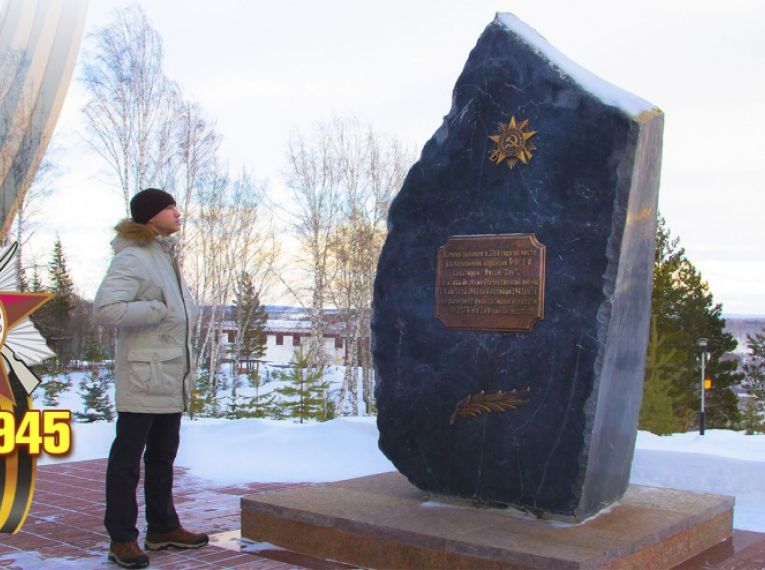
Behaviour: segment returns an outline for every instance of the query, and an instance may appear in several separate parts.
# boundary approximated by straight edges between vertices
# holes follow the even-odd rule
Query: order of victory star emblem
[[[18,245],[14,244],[0,255],[0,403],[16,405],[16,400],[8,377],[11,370],[23,387],[25,392],[30,395],[40,381],[28,367],[56,355],[47,346],[46,342],[31,322],[26,317],[53,297],[48,293],[38,293],[18,292],[17,287],[15,266],[12,260]]]
[[[535,131],[530,131],[524,130],[528,124],[528,118],[518,123],[513,115],[508,124],[503,123],[499,123],[500,133],[487,137],[497,144],[489,153],[489,157],[491,161],[499,165],[503,162],[507,163],[508,168],[513,169],[519,161],[526,165],[532,157],[536,147],[529,139],[538,133]]]

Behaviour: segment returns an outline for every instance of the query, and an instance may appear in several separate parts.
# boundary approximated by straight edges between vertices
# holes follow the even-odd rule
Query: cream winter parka
[[[116,407],[118,411],[145,413],[171,413],[184,411],[188,407],[194,374],[192,368],[191,333],[198,314],[198,309],[177,269],[173,256],[175,238],[158,236],[150,228],[127,219],[115,226],[117,237],[111,242],[115,255],[94,299],[94,319],[96,323],[117,327],[115,363],[116,391]]]

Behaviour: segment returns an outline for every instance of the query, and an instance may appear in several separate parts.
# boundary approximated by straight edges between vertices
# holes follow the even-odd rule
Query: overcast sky
[[[141,2],[151,22],[164,38],[167,75],[181,85],[186,97],[199,103],[223,135],[222,155],[236,172],[245,165],[279,193],[289,130],[336,117],[356,116],[377,130],[397,136],[419,152],[450,108],[451,91],[474,43],[497,11],[513,12],[574,61],[608,81],[658,105],[666,114],[660,210],[728,314],[765,314],[765,234],[764,211],[765,149],[762,142],[765,131],[765,1],[749,0],[704,3],[697,0],[653,0],[625,3],[608,0],[501,1],[469,0],[389,0],[385,3],[360,0],[156,0]],[[47,263],[53,238],[60,235],[78,290],[92,298],[110,257],[111,228],[121,215],[121,199],[98,160],[81,141],[83,92],[76,78],[70,89],[55,135],[62,175],[55,192],[47,201],[34,247],[39,263]],[[126,4],[110,0],[91,0],[85,33],[108,22],[111,11]]]

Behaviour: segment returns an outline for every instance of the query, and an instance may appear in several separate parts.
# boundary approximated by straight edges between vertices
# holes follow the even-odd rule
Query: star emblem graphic
[[[508,124],[503,123],[499,123],[500,133],[487,137],[497,144],[489,153],[490,160],[498,165],[505,161],[511,170],[519,161],[526,165],[531,159],[536,146],[528,140],[538,133],[535,131],[528,131],[524,130],[528,124],[528,118],[517,124],[515,117],[513,116]]]
[[[23,319],[38,309],[54,296],[49,293],[33,293],[10,291],[0,291],[0,346],[4,346],[9,332],[21,323]],[[5,398],[15,405],[15,399],[12,392],[8,375],[6,358],[0,358],[0,398]]]
[[[40,381],[29,367],[56,355],[48,347],[44,339],[31,321],[27,317],[53,297],[51,293],[18,291],[18,283],[16,265],[13,261],[19,245],[14,243],[0,253],[0,409],[13,409],[17,404],[11,384],[11,376],[15,376],[27,395],[31,395],[34,389],[39,385]]]

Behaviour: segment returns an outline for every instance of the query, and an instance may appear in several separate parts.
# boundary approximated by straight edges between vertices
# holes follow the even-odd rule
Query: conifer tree
[[[59,404],[59,397],[61,393],[70,388],[71,384],[71,380],[67,374],[60,372],[54,370],[52,374],[44,377],[40,386],[43,396],[43,405],[48,408],[57,407]]]
[[[83,412],[75,412],[74,416],[80,421],[88,422],[103,421],[112,421],[114,417],[114,410],[108,393],[109,375],[102,368],[103,354],[94,338],[90,337],[86,343],[85,357],[88,362],[88,368],[79,384],[83,406]]]
[[[268,316],[265,307],[261,305],[259,295],[254,286],[252,276],[245,272],[239,276],[233,310],[233,318],[237,325],[238,333],[236,351],[236,359],[238,364],[240,358],[247,362],[249,376],[252,377],[250,364],[251,360],[255,360],[256,364],[254,375],[257,376],[259,372],[259,361],[266,353],[266,337],[265,330]]]
[[[663,360],[669,352],[675,351],[671,360],[676,363],[678,373],[673,376],[672,396],[674,413],[684,430],[692,428],[696,420],[700,406],[700,369],[699,352],[696,342],[701,337],[708,339],[709,361],[706,368],[707,376],[712,378],[712,389],[707,391],[705,408],[708,427],[728,428],[737,426],[740,418],[737,406],[737,398],[730,388],[742,381],[743,375],[736,372],[736,362],[724,359],[722,355],[734,350],[737,344],[733,336],[724,331],[725,322],[722,316],[722,305],[714,302],[713,296],[698,270],[687,258],[684,249],[679,246],[679,238],[673,238],[663,219],[660,216],[657,234],[657,246],[653,277],[652,313],[655,317],[658,338],[664,339],[656,356]],[[647,368],[645,377],[649,379],[650,372]]]
[[[33,321],[37,324],[52,350],[57,354],[57,363],[60,369],[71,357],[71,331],[69,326],[74,305],[74,286],[66,262],[61,241],[57,239],[54,244],[53,254],[48,266],[49,278],[50,285],[48,290],[55,296],[33,316]],[[39,276],[35,270],[32,286],[32,291],[41,289],[34,289],[41,286]]]
[[[747,435],[752,435],[760,433],[765,433],[765,421],[763,418],[763,412],[762,407],[757,400],[750,399],[745,402],[743,411],[741,413],[741,426]]]
[[[743,367],[745,378],[744,384],[748,397],[742,420],[742,425],[748,434],[761,433],[765,432],[765,327],[753,336],[747,334],[747,345],[750,352]]]
[[[316,419],[324,422],[334,416],[327,395],[328,382],[324,380],[324,372],[322,368],[317,369],[312,366],[309,356],[300,350],[295,353],[288,372],[279,371],[275,373],[276,378],[286,384],[274,390],[284,397],[279,403],[284,410],[287,417],[296,418],[301,423],[309,419]]]
[[[109,396],[108,389],[108,380],[105,374],[100,367],[95,366],[91,366],[88,371],[83,376],[79,384],[83,406],[83,411],[74,413],[75,418],[80,421],[88,422],[103,421],[114,421],[114,409]]]
[[[30,285],[30,291],[35,292],[39,292],[44,290],[44,289],[38,269],[35,266],[33,273],[32,281]]]
[[[250,386],[255,389],[255,395],[249,399],[248,406],[250,417],[256,417],[260,418],[267,417],[273,417],[277,419],[282,416],[281,412],[275,404],[276,394],[270,394],[264,397],[260,393],[261,386],[269,380],[263,381],[261,378],[257,369],[255,373],[251,371],[249,375]]]
[[[249,384],[255,391],[254,395],[250,396],[246,396],[232,392],[227,399],[228,416],[234,418],[264,418],[268,417],[276,419],[280,419],[284,416],[283,412],[275,402],[277,394],[273,393],[263,396],[260,392],[261,387],[265,383],[255,371],[250,370],[248,374]]]
[[[276,398],[276,394],[270,394],[264,397],[257,393],[253,396],[244,396],[240,394],[231,395],[226,398],[227,416],[232,419],[251,418],[261,418],[272,417],[276,419],[282,418],[282,413],[274,404]]]
[[[216,379],[211,376],[208,369],[200,369],[195,382],[189,407],[189,413],[191,418],[197,417],[225,417],[227,413],[228,396],[221,394],[219,389],[227,389],[228,378],[221,375]]]
[[[682,362],[676,349],[663,350],[665,339],[659,337],[655,315],[652,315],[647,357],[646,362],[646,377],[645,381],[642,406],[640,411],[639,424],[640,428],[659,435],[671,434],[680,430],[681,423],[675,414],[673,407],[674,400],[672,394],[673,386],[679,376],[683,373]]]
[[[238,330],[234,348],[234,377],[231,383],[231,391],[226,400],[227,416],[236,418],[245,417],[264,417],[269,403],[261,402],[259,398],[259,361],[265,355],[267,311],[260,303],[259,295],[255,289],[252,277],[248,272],[242,272],[237,279],[236,292],[232,314]],[[256,396],[251,398],[236,393],[242,385],[239,374],[241,361],[246,363],[247,378],[250,384],[256,386]],[[255,364],[254,370],[251,363],[254,358]]]
[[[225,416],[234,419],[239,419],[242,415],[245,404],[245,398],[241,395],[237,393],[238,389],[242,386],[242,381],[234,366],[234,373],[231,382],[231,392],[224,400],[226,409]]]
[[[40,391],[43,396],[43,406],[48,407],[57,407],[59,403],[59,395],[71,387],[71,379],[62,367],[57,345],[54,341],[52,319],[49,306],[52,301],[47,303],[29,317],[39,330],[48,345],[57,355],[56,359],[49,360],[32,368],[41,379]],[[42,292],[48,290],[43,284],[37,267],[35,267],[30,287],[31,292]]]
[[[283,412],[276,404],[276,394],[271,394],[264,396],[257,394],[248,399],[246,406],[246,413],[241,417],[266,418],[280,419],[284,417]]]
[[[196,379],[189,408],[189,414],[192,419],[197,416],[202,417],[214,415],[215,405],[215,397],[207,371],[199,373]]]

